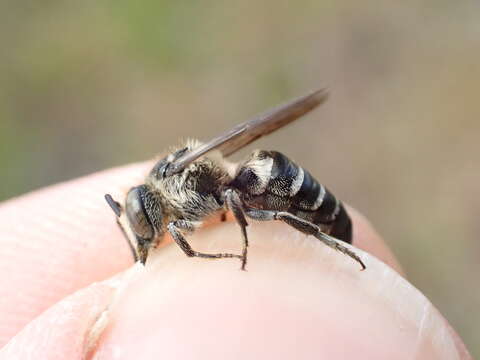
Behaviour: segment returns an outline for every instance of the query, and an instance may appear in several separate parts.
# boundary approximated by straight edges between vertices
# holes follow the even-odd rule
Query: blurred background
[[[35,189],[102,169],[149,158],[185,137],[205,139],[274,105],[326,84],[331,90],[331,99],[322,109],[284,130],[256,143],[255,147],[280,150],[307,168],[342,199],[367,215],[397,254],[412,283],[423,291],[458,330],[474,357],[480,355],[479,271],[480,267],[479,215],[480,147],[480,1],[415,0],[400,2],[305,0],[291,2],[274,0],[230,2],[215,0],[196,2],[166,1],[23,1],[0,1],[0,172],[1,176],[0,201]]]

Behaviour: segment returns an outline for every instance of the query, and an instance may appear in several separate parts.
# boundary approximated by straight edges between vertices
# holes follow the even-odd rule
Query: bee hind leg
[[[308,235],[312,235],[322,242],[326,245],[350,257],[360,264],[363,271],[366,267],[366,266],[357,254],[341,244],[338,240],[322,232],[318,226],[312,223],[287,212],[281,212],[257,209],[250,208],[245,210],[245,214],[250,218],[261,221],[280,220],[291,226],[297,230]]]
[[[185,220],[175,220],[177,221],[170,222],[167,227],[168,230],[174,240],[184,252],[187,256],[192,257],[197,257],[214,259],[225,258],[236,258],[243,259],[241,255],[234,254],[228,253],[220,253],[212,254],[204,253],[193,250],[189,243],[187,241],[181,231],[192,232],[194,228],[194,224],[192,222]]]

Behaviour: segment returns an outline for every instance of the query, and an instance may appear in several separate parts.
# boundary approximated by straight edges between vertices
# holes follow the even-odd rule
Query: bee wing
[[[166,170],[166,177],[181,171],[191,163],[200,157],[213,150],[220,150],[224,156],[228,156],[259,138],[272,132],[282,127],[299,118],[324,102],[328,97],[328,93],[326,89],[321,89],[312,92],[273,109],[244,123],[238,125],[234,128],[176,159]]]

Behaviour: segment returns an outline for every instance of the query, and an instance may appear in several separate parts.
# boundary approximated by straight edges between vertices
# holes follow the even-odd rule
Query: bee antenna
[[[105,196],[104,196],[106,201],[113,211],[117,217],[120,217],[121,215],[121,204],[114,200],[110,194],[105,194]]]

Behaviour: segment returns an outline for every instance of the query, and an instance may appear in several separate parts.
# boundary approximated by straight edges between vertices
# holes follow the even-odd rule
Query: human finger
[[[278,223],[252,224],[249,228],[250,241],[248,271],[238,271],[240,265],[236,259],[218,261],[186,257],[177,246],[168,246],[152,256],[144,271],[125,290],[115,305],[111,307],[111,320],[98,345],[93,359],[113,359],[188,358],[229,359],[252,358],[296,359],[319,358],[341,359],[354,357],[360,359],[471,359],[461,342],[429,300],[389,266],[361,250],[356,250],[367,266],[366,271],[360,271],[357,263],[317,241]],[[231,223],[224,224],[201,230],[189,239],[195,250],[206,252],[234,252],[239,250],[237,226]]]
[[[45,353],[59,353],[48,332],[32,332],[29,328],[42,329],[46,324],[56,324],[52,327],[59,337],[73,331],[74,336],[63,337],[62,349],[85,357],[86,344],[92,344],[92,331],[102,318],[108,320],[107,327],[98,346],[92,348],[96,359],[148,358],[160,356],[211,358],[227,356],[231,358],[244,357],[246,352],[254,357],[291,358],[294,350],[296,358],[326,355],[333,359],[354,355],[361,358],[401,358],[413,354],[419,358],[469,359],[469,355],[449,326],[423,295],[385,264],[362,252],[361,256],[368,269],[360,273],[356,263],[316,241],[288,228],[283,224],[267,224],[254,224],[248,228],[251,239],[250,258],[247,273],[237,270],[239,265],[234,261],[210,261],[188,258],[175,246],[168,246],[154,253],[144,271],[140,271],[134,280],[123,286],[121,293],[96,306],[68,306],[78,309],[76,317],[57,305],[34,322],[36,326],[28,326],[8,344],[3,353],[16,354],[20,360],[28,349],[23,343],[44,344]],[[238,244],[237,227],[230,222],[198,231],[190,241],[198,251],[234,251]],[[64,322],[65,317],[69,319],[83,319],[96,318],[95,322]],[[97,316],[82,315],[84,309],[96,309]]]
[[[119,196],[131,185],[141,182],[146,170],[146,164],[139,164],[110,170],[42,189],[6,202],[0,205],[0,346],[4,344],[24,326],[43,311],[69,294],[92,283],[109,277],[128,267],[133,261],[127,245],[116,227],[114,216],[102,197],[105,192],[111,192]]]

